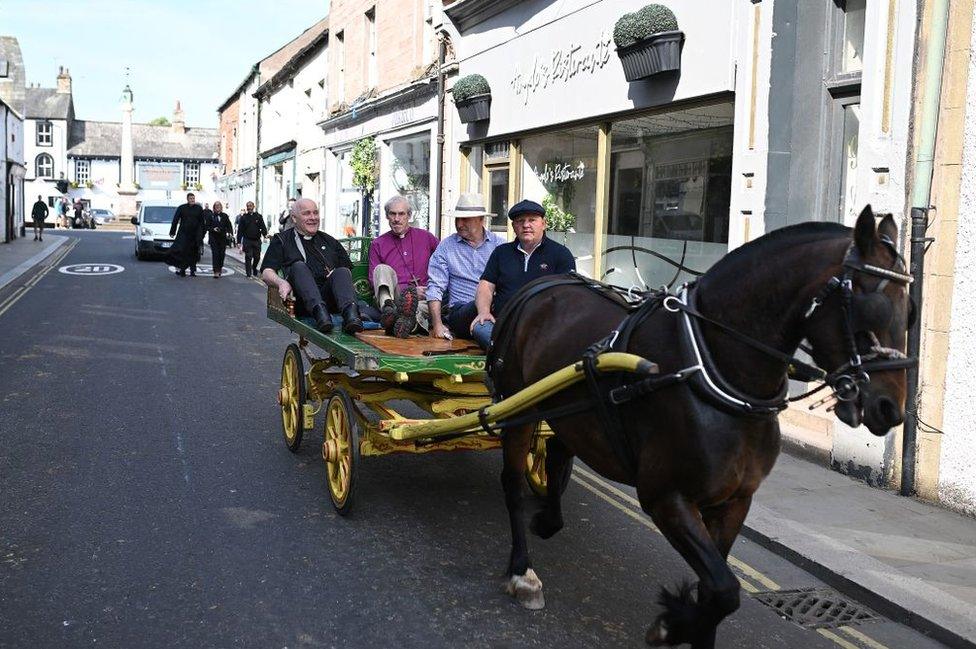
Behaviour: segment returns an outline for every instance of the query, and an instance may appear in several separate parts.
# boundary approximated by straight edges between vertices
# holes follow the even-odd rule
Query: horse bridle
[[[870,372],[906,369],[917,365],[917,359],[909,357],[897,349],[882,346],[870,329],[859,330],[855,322],[853,279],[856,273],[871,275],[881,280],[869,294],[880,294],[890,281],[907,287],[914,281],[912,275],[895,269],[896,264],[906,267],[905,261],[889,238],[882,235],[880,241],[895,258],[891,268],[885,268],[866,263],[862,260],[855,244],[851,243],[846,252],[842,265],[843,273],[832,277],[812,301],[804,317],[807,322],[830,295],[839,291],[843,314],[843,331],[848,359],[846,363],[826,374],[823,383],[831,388],[832,394],[819,403],[835,398],[840,401],[854,402],[861,393],[862,387],[870,382]],[[859,348],[857,337],[859,333],[867,335],[872,344],[866,351]],[[914,303],[909,307],[914,314]]]

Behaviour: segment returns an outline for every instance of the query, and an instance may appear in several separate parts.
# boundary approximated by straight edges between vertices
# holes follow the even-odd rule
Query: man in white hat
[[[455,337],[472,339],[485,349],[490,342],[490,327],[470,327],[478,313],[475,298],[477,288],[488,259],[497,246],[506,242],[487,228],[487,218],[494,215],[486,210],[482,195],[474,193],[460,194],[455,210],[446,212],[445,216],[454,217],[456,232],[442,240],[431,257],[428,269],[429,281],[426,295],[430,314],[430,336],[449,339]]]

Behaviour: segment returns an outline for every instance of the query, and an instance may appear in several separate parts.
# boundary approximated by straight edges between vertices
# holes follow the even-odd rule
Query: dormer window
[[[43,121],[37,123],[36,138],[36,142],[38,146],[52,146],[53,142],[53,125],[51,122]]]

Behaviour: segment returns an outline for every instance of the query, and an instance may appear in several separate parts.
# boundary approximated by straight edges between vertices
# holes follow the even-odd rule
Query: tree
[[[150,125],[157,126],[171,126],[171,123],[168,118],[164,116],[159,117],[155,118],[149,122]]]

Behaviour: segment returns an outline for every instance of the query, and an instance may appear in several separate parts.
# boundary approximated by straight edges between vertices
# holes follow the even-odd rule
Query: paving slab
[[[70,236],[47,234],[43,241],[35,241],[31,238],[21,237],[0,245],[0,290],[54,252],[58,248],[70,241]]]

